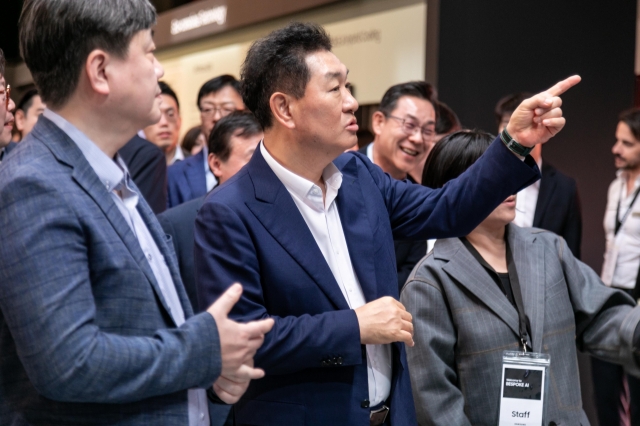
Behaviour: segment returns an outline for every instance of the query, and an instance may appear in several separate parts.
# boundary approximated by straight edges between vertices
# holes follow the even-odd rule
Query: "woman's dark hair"
[[[191,155],[191,150],[195,147],[198,138],[201,133],[201,126],[195,126],[188,130],[183,139],[181,145],[182,148],[186,157]]]
[[[491,144],[495,138],[493,135],[479,130],[463,130],[451,134],[443,138],[435,144],[428,156],[423,172],[422,181],[422,185],[432,188],[438,188],[442,187],[449,181],[458,177],[471,166],[474,162],[478,160]]]
[[[306,63],[306,57],[310,54],[320,51],[331,51],[331,41],[328,35],[321,26],[309,23],[294,23],[275,31],[265,37],[256,41],[249,50],[241,69],[242,95],[244,103],[255,116],[262,127],[266,129],[271,127],[273,118],[270,107],[270,99],[272,94],[276,92],[282,92],[299,99],[304,96],[306,86],[310,78],[310,73]]]

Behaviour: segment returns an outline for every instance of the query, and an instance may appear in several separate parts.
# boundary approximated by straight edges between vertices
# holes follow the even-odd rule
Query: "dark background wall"
[[[564,96],[563,110],[567,119],[566,128],[543,148],[543,158],[577,180],[581,199],[584,223],[583,228],[582,259],[599,273],[601,267],[604,242],[602,223],[607,189],[615,174],[610,149],[613,143],[618,113],[633,104],[636,9],[636,0],[610,2],[554,0],[524,1],[502,0],[483,1],[471,0],[441,0],[440,5],[440,32],[438,80],[439,97],[456,111],[465,126],[474,127],[497,133],[493,109],[500,96],[519,91],[537,92],[547,88],[557,81],[572,74],[580,74],[584,80]]]

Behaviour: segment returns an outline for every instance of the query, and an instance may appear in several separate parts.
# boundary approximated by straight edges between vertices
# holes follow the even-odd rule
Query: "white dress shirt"
[[[520,227],[532,227],[533,225],[539,192],[541,179],[536,181],[536,182],[517,193],[516,204],[516,215],[513,223]],[[540,170],[542,169],[542,158],[537,164]]]
[[[180,145],[177,145],[173,156],[168,165],[168,166],[172,165],[177,161],[181,161],[185,159],[184,153]]]
[[[150,232],[137,209],[139,195],[133,188],[127,167],[118,154],[113,161],[102,151],[85,135],[78,129],[62,117],[47,108],[42,114],[55,124],[71,138],[81,151],[91,167],[105,187],[138,241],[170,310],[170,314],[177,326],[181,326],[185,321],[184,312],[168,267],[164,258]],[[189,426],[209,426],[210,423],[206,393],[203,389],[190,389],[188,393]]]
[[[367,303],[359,281],[352,264],[338,210],[336,200],[342,181],[342,174],[333,163],[329,164],[322,173],[326,188],[324,203],[322,189],[310,181],[293,173],[278,163],[269,153],[261,142],[260,149],[264,159],[288,191],[305,221],[334,276],[350,308],[355,309]],[[391,345],[366,345],[367,357],[369,399],[371,407],[384,402],[390,395],[392,369],[391,362]]]
[[[617,171],[617,177],[611,184],[608,191],[607,205],[604,218],[604,225],[606,240],[606,248],[601,278],[606,285],[626,289],[634,289],[640,265],[640,197],[631,207],[631,202],[635,192],[640,185],[640,177],[636,178],[632,191],[627,195],[626,178],[624,171]],[[620,227],[619,232],[615,235],[615,217],[619,200],[621,200],[618,219],[622,220],[626,212],[631,208],[624,223]]]
[[[206,185],[207,193],[209,192],[217,185],[218,181],[214,174],[212,172],[209,166],[208,161],[208,147],[205,142],[202,149],[204,156],[204,166],[206,181]]]

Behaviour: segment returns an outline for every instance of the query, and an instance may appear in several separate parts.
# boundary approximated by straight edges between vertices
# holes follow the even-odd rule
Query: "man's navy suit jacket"
[[[33,130],[0,166],[0,337],[0,425],[154,425],[183,426],[188,423],[187,388],[210,388],[221,370],[219,339],[215,322],[207,312],[194,316],[180,278],[173,248],[146,202],[140,197],[137,208],[169,268],[187,322],[176,328],[158,283],[139,243],[108,191],[74,142],[51,121],[42,116]]]
[[[204,150],[182,161],[176,162],[168,168],[168,191],[167,208],[171,208],[190,200],[206,195],[207,193],[206,181]]]
[[[272,317],[276,323],[255,356],[255,364],[265,370],[267,377],[252,382],[243,398],[234,407],[236,424],[269,425],[369,425],[367,364],[355,311],[350,309],[328,265],[290,194],[265,161],[258,148],[247,166],[206,198],[196,220],[196,277],[200,306],[209,304],[234,282],[243,283],[244,293],[231,312],[233,318],[243,321]],[[386,296],[399,298],[393,239],[422,239],[467,235],[502,201],[540,177],[532,158],[521,162],[497,139],[483,157],[458,179],[437,190],[392,179],[361,154],[352,152],[340,156],[334,162],[344,176],[336,201],[353,266],[367,302]],[[417,424],[404,345],[395,342],[392,346],[391,424],[395,426]]]

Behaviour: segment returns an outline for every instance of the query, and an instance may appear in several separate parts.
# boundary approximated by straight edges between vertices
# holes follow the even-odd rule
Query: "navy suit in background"
[[[163,152],[155,145],[147,140],[135,135],[124,147],[119,150],[120,155],[126,164],[132,179],[155,214],[159,214],[165,210],[167,205],[167,173],[166,158]]]
[[[367,361],[355,311],[350,309],[328,265],[290,194],[265,161],[258,148],[247,166],[207,197],[196,219],[196,278],[200,307],[207,306],[234,282],[241,282],[245,290],[229,316],[243,322],[272,316],[276,323],[255,356],[255,364],[265,370],[267,377],[252,382],[243,398],[234,407],[236,425],[369,425]],[[393,240],[439,238],[466,235],[509,195],[534,182],[539,176],[535,163],[529,157],[526,162],[519,161],[498,139],[464,175],[439,190],[392,179],[362,155],[354,152],[342,155],[333,162],[344,176],[336,201],[352,263],[367,302],[386,296],[399,297]],[[404,345],[396,342],[392,345],[392,370],[390,404],[390,425],[416,425],[415,414]]]
[[[168,196],[167,207],[171,208],[193,199],[206,195],[207,191],[206,181],[204,149],[200,152],[179,162],[177,162],[168,168]]]
[[[575,257],[580,260],[580,252],[582,229],[582,222],[581,211],[576,182],[573,178],[567,176],[545,161],[542,165],[542,177],[534,216],[533,227],[545,229],[563,237]]]
[[[34,129],[0,166],[0,358],[0,425],[80,425],[99,424],[137,426],[150,425],[185,426],[188,422],[187,388],[210,388],[221,372],[219,338],[215,322],[209,313],[194,316],[178,272],[174,251],[147,203],[140,197],[137,208],[169,268],[186,320],[182,326],[176,327],[154,274],[137,239],[110,194],[75,143],[51,121],[42,116]]]

